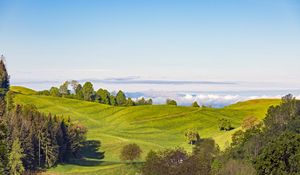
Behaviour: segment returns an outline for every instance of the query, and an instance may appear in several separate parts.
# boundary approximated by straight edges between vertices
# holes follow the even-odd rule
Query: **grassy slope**
[[[40,111],[50,113],[49,112],[60,115],[69,116],[75,121],[83,123],[88,129],[88,139],[101,141],[101,151],[105,151],[105,157],[104,162],[97,160],[88,160],[78,163],[79,165],[61,165],[49,171],[58,173],[69,174],[120,174],[118,172],[127,170],[125,174],[131,172],[130,168],[119,161],[119,152],[123,145],[134,142],[140,145],[143,151],[143,158],[151,148],[156,150],[168,147],[180,146],[190,150],[190,146],[185,142],[184,131],[191,128],[196,128],[202,137],[210,137],[214,138],[221,148],[230,142],[231,135],[235,130],[228,132],[222,132],[218,130],[218,118],[229,118],[237,129],[245,116],[253,115],[261,119],[264,117],[267,109],[270,105],[278,104],[280,100],[272,100],[268,99],[247,101],[239,103],[220,109],[204,109],[189,107],[181,107],[161,105],[126,107],[113,107],[101,104],[70,99],[32,95],[32,91],[18,87],[12,87],[13,91],[22,92],[15,96],[15,102],[21,104],[33,104],[37,106]]]

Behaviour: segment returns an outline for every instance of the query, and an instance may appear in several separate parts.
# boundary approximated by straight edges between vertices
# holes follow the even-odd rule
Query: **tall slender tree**
[[[124,93],[120,90],[117,94],[116,97],[116,99],[117,105],[122,106],[126,104],[126,97]]]
[[[0,174],[5,174],[5,172],[7,165],[8,161],[7,156],[8,158],[8,148],[7,143],[6,141],[8,132],[7,129],[6,125],[0,121]]]
[[[9,169],[9,174],[14,175],[21,175],[24,171],[25,170],[23,166],[22,159],[24,157],[23,150],[21,147],[21,145],[19,139],[17,138],[13,143],[10,154],[9,155],[9,163],[8,161]]]
[[[94,99],[94,91],[93,84],[90,82],[86,82],[83,86],[82,90],[83,94],[84,100],[89,101],[93,101]]]
[[[5,113],[6,107],[6,103],[5,96],[9,89],[9,78],[6,67],[5,62],[5,57],[2,55],[1,54],[0,61],[0,117],[4,115]]]

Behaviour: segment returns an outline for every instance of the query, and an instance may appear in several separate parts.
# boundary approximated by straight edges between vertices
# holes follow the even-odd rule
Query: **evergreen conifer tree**
[[[24,157],[23,150],[21,147],[21,145],[19,139],[17,138],[13,143],[10,154],[9,155],[9,163],[8,161],[9,171],[10,173],[8,174],[15,175],[21,175],[24,171],[24,169],[23,164],[21,159]]]
[[[5,96],[9,89],[9,78],[5,64],[4,60],[4,56],[2,55],[1,54],[0,61],[0,117],[4,115],[5,114],[6,106]]]

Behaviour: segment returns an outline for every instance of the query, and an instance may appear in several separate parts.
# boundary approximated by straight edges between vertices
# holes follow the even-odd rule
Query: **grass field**
[[[34,104],[41,112],[56,114],[71,117],[73,121],[79,122],[83,124],[88,128],[88,132],[87,136],[88,140],[101,143],[100,151],[105,152],[105,158],[101,160],[92,156],[80,161],[75,161],[73,164],[61,165],[49,170],[48,173],[57,174],[105,174],[135,174],[135,168],[125,164],[119,160],[119,154],[121,147],[129,143],[137,143],[142,148],[143,152],[142,161],[146,155],[151,149],[156,150],[180,146],[190,151],[192,147],[185,142],[184,133],[187,129],[197,129],[201,137],[213,137],[222,149],[230,142],[231,135],[236,129],[229,132],[218,131],[218,119],[225,118],[230,119],[234,127],[238,129],[243,119],[248,116],[255,116],[260,119],[263,118],[269,106],[278,104],[281,101],[274,99],[265,99],[242,102],[221,109],[205,108],[199,108],[175,106],[160,105],[125,107],[116,107],[95,103],[63,98],[34,95],[34,91],[21,87],[11,87],[12,91],[18,92],[15,96],[15,103],[22,104]]]

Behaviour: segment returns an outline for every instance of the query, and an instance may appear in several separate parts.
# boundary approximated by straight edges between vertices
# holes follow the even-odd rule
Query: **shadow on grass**
[[[101,142],[99,141],[93,140],[89,140],[84,143],[84,146],[81,151],[81,158],[79,159],[73,159],[68,161],[67,164],[71,164],[83,166],[97,166],[105,163],[101,160],[104,159],[104,153],[106,152],[100,152],[99,150],[101,146]]]

